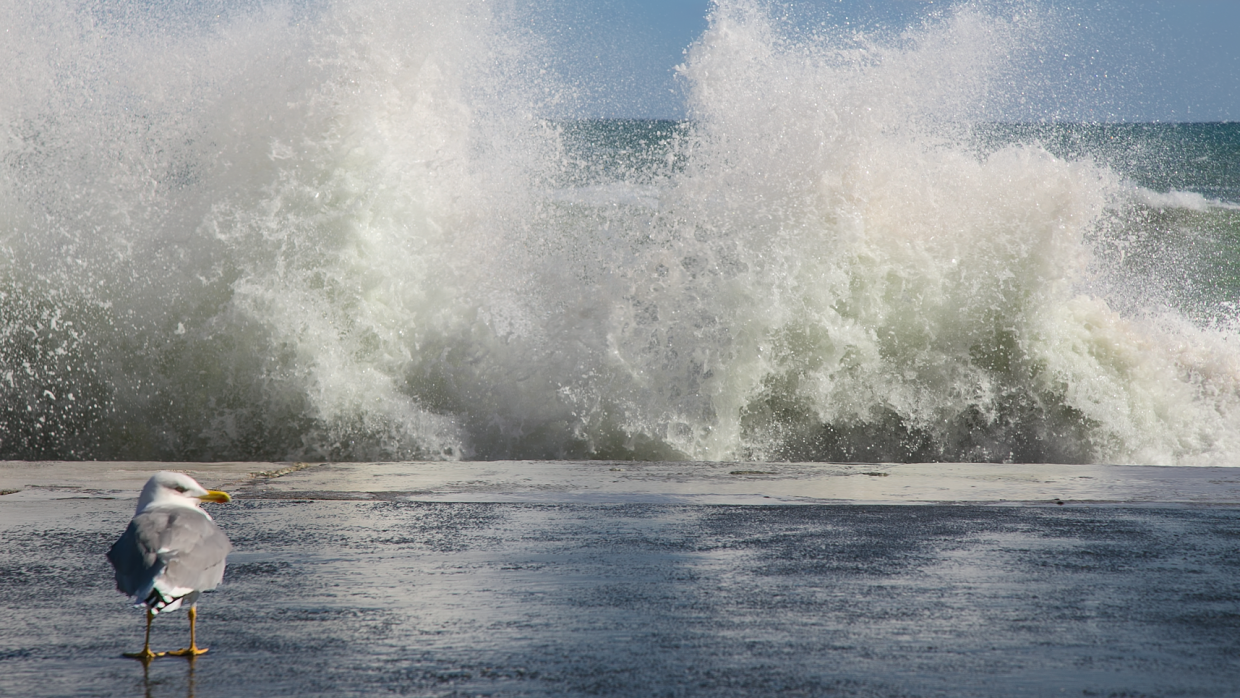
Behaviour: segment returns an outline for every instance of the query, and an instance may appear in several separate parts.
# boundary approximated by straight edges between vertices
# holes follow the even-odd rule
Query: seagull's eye
[[[179,492],[183,493],[187,491],[187,488],[184,486],[177,486],[175,489]]]

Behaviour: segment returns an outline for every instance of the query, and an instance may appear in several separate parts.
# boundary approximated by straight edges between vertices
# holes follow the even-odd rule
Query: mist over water
[[[1037,85],[1026,58],[1055,25],[1045,12],[961,8],[885,38],[793,24],[753,2],[721,1],[680,69],[690,98],[687,123],[573,120],[577,90],[557,80],[546,47],[513,9],[494,11],[489,2],[434,4],[374,0],[252,5],[218,16],[192,4],[163,11],[141,3],[60,2],[37,7],[1,0],[0,116],[0,458],[212,459],[603,458],[1118,462],[1235,465],[1240,421],[1240,355],[1235,320],[1237,214],[1225,182],[1150,184],[1098,146],[1063,147],[1064,130],[994,131]]]

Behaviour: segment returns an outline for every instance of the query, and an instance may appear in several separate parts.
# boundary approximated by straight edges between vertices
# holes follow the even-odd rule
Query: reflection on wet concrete
[[[160,698],[185,696],[185,698],[196,698],[196,658],[191,656],[174,663],[183,664],[185,668],[179,667],[169,667],[173,662],[162,662],[155,679],[151,678],[153,660],[139,660],[142,666],[144,698]],[[176,679],[176,672],[182,672],[184,676],[183,686],[184,690],[176,690],[182,687]]]
[[[147,673],[119,653],[141,641],[141,619],[115,591],[103,552],[132,510],[131,501],[74,500],[53,523],[37,511],[0,511],[0,695],[177,696],[260,696],[491,695],[495,696],[1012,695],[1233,695],[1240,679],[1240,511],[1234,507],[946,506],[723,506],[247,500],[211,510],[237,546],[223,585],[203,601],[212,611],[199,618],[199,638],[213,650],[192,663],[174,657],[155,660]],[[184,616],[155,627],[153,645],[183,640]]]

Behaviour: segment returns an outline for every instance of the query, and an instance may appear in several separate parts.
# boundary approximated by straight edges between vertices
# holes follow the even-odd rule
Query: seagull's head
[[[140,495],[137,508],[139,512],[150,506],[181,506],[197,508],[201,501],[220,502],[228,502],[232,498],[226,493],[221,491],[207,490],[191,477],[182,473],[162,471],[149,478]]]

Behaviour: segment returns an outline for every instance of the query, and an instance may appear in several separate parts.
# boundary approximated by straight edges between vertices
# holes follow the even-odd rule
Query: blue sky
[[[1068,66],[1047,79],[1060,82],[1067,97],[1043,106],[1043,111],[1063,119],[1101,121],[1240,121],[1240,0],[1137,0],[1122,3],[1025,2],[1021,5],[1048,8],[1061,17],[1060,44],[1044,47]],[[534,28],[547,38],[559,59],[558,71],[582,89],[589,115],[629,117],[683,117],[682,95],[672,69],[683,60],[683,50],[705,30],[710,0],[557,0],[541,9],[542,26]],[[914,0],[865,1],[861,0],[793,0],[783,3],[831,22],[894,31],[949,3]],[[990,2],[1000,12],[1012,2]]]

